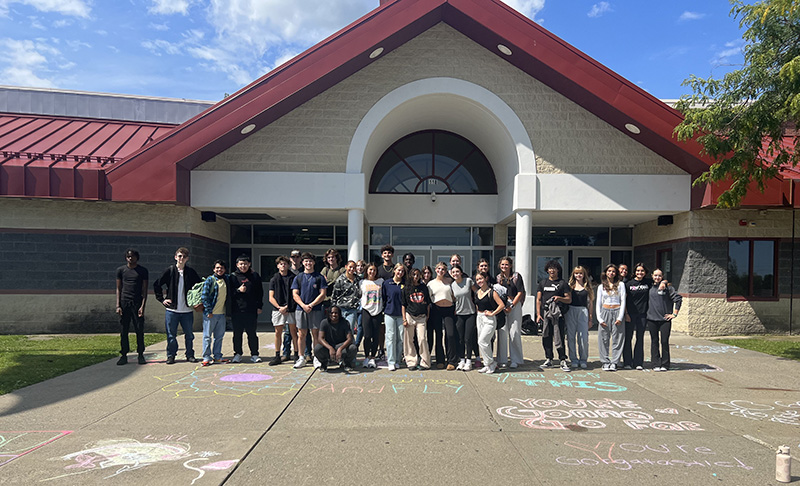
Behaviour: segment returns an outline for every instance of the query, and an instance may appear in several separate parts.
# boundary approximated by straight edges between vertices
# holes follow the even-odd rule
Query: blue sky
[[[27,86],[217,101],[252,81],[378,6],[377,0],[0,0],[0,85]],[[505,2],[590,56],[662,99],[677,98],[689,90],[680,83],[690,75],[719,77],[742,63],[742,42],[737,20],[729,17],[730,5],[726,0],[683,1],[615,0],[509,0]]]

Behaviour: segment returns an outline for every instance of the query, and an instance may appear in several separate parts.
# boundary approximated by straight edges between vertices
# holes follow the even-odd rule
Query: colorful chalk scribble
[[[60,438],[72,433],[72,431],[0,431],[0,466],[4,465],[11,461],[51,443]]]
[[[303,385],[308,379],[313,369],[307,368],[296,370],[292,368],[278,370],[261,365],[233,364],[198,367],[189,373],[179,372],[156,376],[156,379],[170,383],[162,387],[163,391],[173,393],[175,398],[206,398],[216,396],[241,397],[249,395],[260,396],[281,396],[299,391]]]
[[[220,455],[220,453],[208,451],[191,452],[189,443],[174,441],[149,442],[126,438],[101,440],[87,445],[85,449],[53,459],[72,462],[64,468],[65,474],[45,479],[47,481],[83,474],[96,474],[100,470],[104,480],[145,467],[177,462],[182,462],[183,467],[197,473],[191,484],[203,477],[207,471],[220,471],[231,469],[239,460],[228,460],[209,462],[212,458]],[[198,465],[204,461],[208,464]]]

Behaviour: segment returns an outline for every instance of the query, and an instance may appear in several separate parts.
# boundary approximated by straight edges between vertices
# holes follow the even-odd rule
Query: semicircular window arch
[[[451,132],[440,130],[426,130],[413,133],[402,138],[390,146],[379,159],[370,179],[369,192],[380,194],[429,194],[433,192],[440,194],[497,194],[496,178],[490,163],[480,149],[467,139]]]

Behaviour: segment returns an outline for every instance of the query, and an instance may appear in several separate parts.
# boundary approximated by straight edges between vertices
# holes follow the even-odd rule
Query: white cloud
[[[60,51],[41,40],[20,40],[5,38],[0,40],[0,84],[24,86],[55,87],[55,81],[42,76],[55,74],[50,68],[51,63],[56,67],[67,64],[60,61],[61,57]]]
[[[153,14],[168,15],[175,14],[187,15],[190,7],[193,2],[189,0],[153,0],[152,4],[147,11]]]
[[[602,1],[593,5],[591,9],[587,14],[590,17],[594,18],[602,16],[604,14],[612,11],[611,5],[607,1]]]
[[[11,5],[16,3],[30,6],[42,12],[53,12],[60,13],[64,15],[86,18],[90,17],[91,9],[87,2],[80,0],[0,0],[0,15],[7,15],[8,10]]]
[[[72,25],[72,20],[68,19],[60,19],[53,22],[52,25],[55,28],[61,28],[66,27]]]
[[[679,20],[681,21],[685,21],[698,20],[704,18],[706,14],[697,12],[685,11],[680,15]]]
[[[157,31],[165,31],[169,30],[169,26],[165,23],[161,24],[152,23],[152,22],[147,26],[150,28]]]
[[[529,18],[535,20],[535,16],[545,7],[545,0],[502,0],[508,5]]]
[[[742,54],[742,50],[744,45],[744,39],[737,39],[737,40],[725,43],[724,48],[716,52],[713,59],[711,61],[712,66],[730,65],[734,62],[732,58],[737,57]]]

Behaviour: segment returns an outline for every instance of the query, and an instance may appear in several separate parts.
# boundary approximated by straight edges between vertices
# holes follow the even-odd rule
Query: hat
[[[299,250],[292,250],[290,255],[292,256],[290,257],[299,257],[301,254]]]

